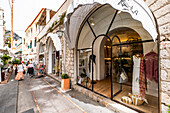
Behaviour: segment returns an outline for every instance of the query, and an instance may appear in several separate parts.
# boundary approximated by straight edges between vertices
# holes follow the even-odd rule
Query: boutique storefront
[[[41,39],[38,43],[37,47],[38,57],[37,55],[38,59],[38,62],[43,61],[43,62],[46,67],[46,72],[47,74],[51,74],[59,76],[61,76],[62,70],[62,56],[61,43],[59,38],[56,34],[50,33],[49,33]]]
[[[47,33],[49,34],[46,36],[47,55],[47,59],[48,58],[46,62],[48,65],[48,74],[54,74],[58,76],[61,75],[61,68],[62,56],[61,58],[62,54],[61,47],[61,43],[59,37],[55,34],[51,33]]]
[[[88,0],[84,1],[74,0],[70,5],[67,11],[65,23],[65,37],[67,41],[69,48],[74,50],[75,59],[74,64],[76,68],[75,72],[77,84],[98,94],[122,104],[139,112],[143,112],[158,113],[160,108],[159,101],[160,103],[159,84],[159,48],[159,41],[157,29],[155,20],[153,15],[150,10],[143,1],[125,0],[116,0],[113,2],[110,0]]]

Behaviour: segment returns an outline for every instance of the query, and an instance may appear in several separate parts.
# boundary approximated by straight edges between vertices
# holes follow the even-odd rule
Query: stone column
[[[162,113],[167,113],[168,107],[169,104],[170,106],[170,41],[162,41],[160,44],[160,50],[161,66],[161,88],[160,86],[161,94],[161,103]]]

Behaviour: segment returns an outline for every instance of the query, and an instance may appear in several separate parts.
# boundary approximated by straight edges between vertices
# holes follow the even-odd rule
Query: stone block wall
[[[163,113],[167,113],[168,107],[169,104],[170,106],[170,41],[163,41],[166,39],[170,39],[170,4],[170,0],[145,0],[145,1],[147,5],[150,9],[154,15],[156,19],[157,23],[158,30],[160,39],[160,74],[160,80],[161,80],[160,85],[161,107],[161,112]]]
[[[170,106],[170,41],[162,41],[160,44],[160,58],[161,74],[161,84],[160,82],[161,86],[160,88],[161,90],[161,103],[162,113],[167,113],[168,107],[169,104]]]
[[[160,83],[161,105],[161,109],[162,113],[167,113],[168,107],[169,104],[170,106],[170,41],[162,41],[166,38],[170,39],[170,18],[170,0],[144,0],[145,2],[152,12],[153,13],[157,23],[158,37],[159,38],[160,38],[160,59],[160,78],[161,82]],[[66,63],[65,61],[66,72],[69,76],[74,77],[74,52],[73,50],[69,50],[68,45],[66,48]],[[62,47],[63,49],[63,45],[62,43]],[[64,61],[62,64],[64,65]],[[64,55],[63,58],[64,60]],[[63,41],[62,42],[63,44]]]
[[[170,0],[144,0],[147,5],[150,9],[154,15],[155,19],[156,19],[158,31],[160,39],[160,79],[161,80],[160,84],[160,88],[161,92],[160,91],[161,97],[161,109],[162,113],[167,113],[168,107],[169,104],[170,106],[170,41],[162,41],[166,38],[170,39],[170,17]],[[74,67],[74,62],[76,62],[74,59],[74,50],[71,50],[69,49],[67,44],[66,43],[65,58],[66,58],[64,62],[64,36],[62,39],[61,37],[62,55],[62,73],[64,73],[64,66],[66,70],[66,72],[70,77],[74,78],[74,70],[76,70]],[[45,50],[45,56],[46,62],[48,61],[48,57],[47,50]],[[46,68],[48,67],[48,63],[46,63],[46,67]]]
[[[69,49],[67,43],[66,46],[67,44],[66,49],[66,64],[65,62],[66,73],[72,78],[74,78],[74,54],[73,50],[71,50]]]
[[[65,62],[64,59],[64,37],[61,38],[62,53],[62,73],[64,73],[64,66],[65,68],[65,73],[67,74],[72,78],[74,78],[74,50],[70,50],[68,47],[68,45],[66,42],[66,46],[65,50],[66,48],[65,53]]]

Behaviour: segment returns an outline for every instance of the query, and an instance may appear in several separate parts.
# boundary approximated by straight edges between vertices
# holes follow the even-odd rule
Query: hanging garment
[[[145,83],[146,79],[145,78],[144,65],[144,58],[142,54],[141,56],[140,67],[140,71],[139,82],[140,92],[140,96],[143,98],[145,98],[145,90],[146,88]]]
[[[93,62],[95,63],[95,60],[96,56],[94,55],[90,55],[89,58],[89,72],[91,72],[91,59],[92,61]]]
[[[96,80],[97,79],[96,72],[96,65],[95,58],[96,60],[96,55],[90,55],[89,58],[89,65],[88,63],[89,67],[89,73],[90,77],[89,77],[91,81],[92,79],[92,65],[93,67],[93,80]],[[94,64],[93,65],[93,63],[94,63]]]
[[[146,67],[145,65],[146,69],[146,76],[149,80],[153,80],[157,82],[158,82],[158,54],[152,51],[152,52],[147,53],[145,56],[145,61]]]
[[[140,68],[140,64],[141,58],[134,55],[133,58],[134,65],[133,66],[133,74],[132,87],[132,94],[139,95],[140,95],[139,82]]]

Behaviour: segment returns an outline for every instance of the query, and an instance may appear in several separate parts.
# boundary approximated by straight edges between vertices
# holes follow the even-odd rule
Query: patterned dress
[[[44,64],[39,64],[38,76],[41,76],[45,74],[45,68]]]

